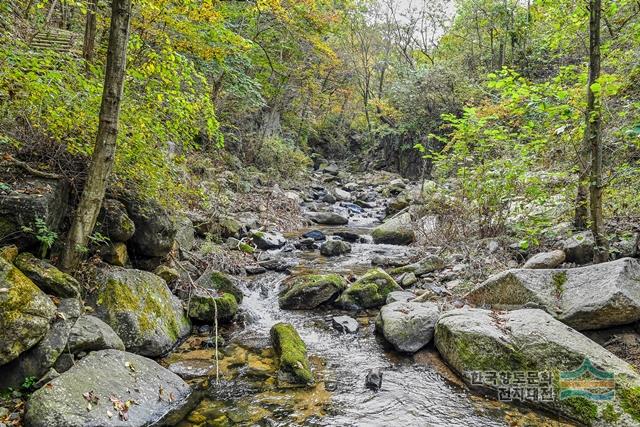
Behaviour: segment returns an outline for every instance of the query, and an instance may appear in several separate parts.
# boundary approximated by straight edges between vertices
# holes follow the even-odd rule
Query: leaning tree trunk
[[[120,105],[123,91],[126,63],[126,52],[129,35],[129,28],[132,0],[113,0],[105,79],[99,118],[99,124],[97,136],[87,180],[68,235],[62,263],[63,269],[70,270],[77,266],[82,251],[87,245],[97,219],[105,193],[109,175],[113,167],[116,145]]]
[[[593,87],[600,75],[601,64],[600,41],[601,0],[590,0],[590,16],[589,75],[587,91],[586,127],[585,134],[585,147],[590,150],[591,160],[589,194],[590,192],[590,210],[591,228],[595,241],[594,262],[604,262],[608,260],[608,246],[604,230],[602,207],[602,162],[603,153],[602,142],[602,130],[601,103],[598,97],[598,93],[594,92]]]

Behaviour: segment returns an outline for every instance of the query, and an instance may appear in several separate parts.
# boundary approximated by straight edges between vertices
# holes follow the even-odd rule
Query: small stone
[[[302,235],[303,238],[310,238],[316,241],[321,241],[326,240],[326,236],[322,231],[318,230],[313,230],[308,232],[307,232]]]
[[[539,253],[531,257],[525,264],[523,268],[534,269],[552,269],[560,266],[564,262],[566,257],[564,251],[560,250],[553,250],[555,251]]]
[[[245,266],[245,272],[249,275],[256,275],[263,274],[267,272],[266,268],[259,265],[247,265],[249,266]]]
[[[382,378],[383,374],[381,368],[374,368],[369,371],[366,377],[365,384],[366,387],[374,391],[378,391],[381,387],[382,383]]]
[[[343,333],[347,333],[351,334],[356,333],[359,328],[359,323],[353,318],[349,316],[336,316],[332,318],[332,324],[335,329]]]
[[[351,252],[351,246],[349,243],[339,240],[330,240],[323,243],[320,248],[320,253],[323,255],[328,257],[344,255],[345,254]]]
[[[126,244],[121,242],[117,242],[104,246],[100,251],[102,259],[107,263],[116,266],[123,267],[127,265],[129,261],[128,253]]]

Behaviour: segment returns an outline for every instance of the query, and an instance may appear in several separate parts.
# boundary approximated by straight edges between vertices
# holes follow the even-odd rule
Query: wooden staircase
[[[82,40],[82,35],[70,31],[54,28],[48,28],[46,30],[36,34],[33,38],[30,45],[33,50],[50,50],[62,53],[77,53],[81,51],[80,44]]]

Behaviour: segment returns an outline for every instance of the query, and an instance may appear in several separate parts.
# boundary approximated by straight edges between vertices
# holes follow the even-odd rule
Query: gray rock
[[[343,201],[347,202],[351,201],[351,194],[347,191],[343,190],[339,188],[335,188],[337,189],[334,189],[334,194],[337,200],[339,201]]]
[[[57,231],[65,214],[68,210],[68,197],[69,191],[68,184],[63,180],[25,177],[12,187],[12,191],[7,194],[0,195],[0,241],[6,242],[16,240],[37,243],[33,235],[23,232],[22,226],[35,230],[36,219],[42,220],[49,230]]]
[[[628,411],[635,413],[640,409],[636,400],[632,401],[623,397],[636,395],[639,382],[638,375],[632,367],[580,333],[568,327],[541,310],[527,309],[505,312],[499,312],[477,309],[463,308],[444,313],[437,322],[435,334],[436,347],[448,365],[461,375],[466,382],[472,383],[473,373],[491,371],[511,372],[534,371],[551,373],[550,386],[554,387],[558,371],[572,371],[580,368],[587,358],[595,368],[614,374],[616,379],[616,396],[612,400],[596,401],[583,398],[555,399],[550,401],[528,400],[524,395],[524,403],[550,410],[589,425],[611,425],[606,414],[616,411],[620,417],[617,425],[638,425]],[[487,375],[473,379],[475,383],[480,382],[485,390],[497,394],[497,386]]]
[[[94,308],[96,316],[111,326],[124,343],[128,351],[152,357],[162,355],[171,349],[179,340],[190,332],[190,323],[183,310],[180,300],[172,294],[167,285],[161,278],[151,273],[139,270],[116,267],[105,267],[96,270],[95,287],[87,298],[87,303]]]
[[[192,221],[188,216],[183,215],[175,218],[174,222],[176,229],[175,241],[179,244],[180,249],[189,251],[193,248],[195,241],[195,232],[194,225]]]
[[[510,270],[493,276],[468,293],[466,297],[469,302],[499,309],[514,309],[523,307],[526,303],[533,303],[542,307],[559,320],[578,330],[598,329],[631,323],[640,320],[640,264],[636,259],[624,258],[616,261],[572,269],[544,270],[518,269]]]
[[[387,221],[373,230],[372,235],[374,242],[378,244],[407,245],[415,241],[415,237],[414,226],[413,226],[410,214],[406,212],[395,217]]]
[[[76,322],[70,332],[67,344],[67,351],[73,354],[77,354],[81,352],[87,352],[107,349],[126,350],[122,340],[110,326],[95,316],[87,315],[82,315]]]
[[[184,405],[191,392],[190,387],[175,374],[163,368],[154,361],[137,355],[116,350],[104,350],[92,353],[80,361],[69,370],[34,393],[28,401],[25,419],[26,425],[36,427],[137,426],[141,427],[159,423],[166,415],[178,410]],[[134,402],[123,415],[119,414],[112,399],[116,399],[124,405],[127,401]],[[96,398],[90,407],[86,397],[90,394]]]
[[[254,231],[251,233],[253,241],[259,249],[264,250],[268,250],[281,248],[286,244],[286,240],[282,234],[278,232],[274,231]]]
[[[587,231],[576,234],[562,242],[562,247],[566,255],[566,260],[569,262],[574,262],[578,264],[585,264],[593,261],[595,241],[591,231]]]
[[[325,173],[336,176],[337,174],[338,176],[339,169],[336,163],[332,163],[322,169]]]
[[[39,259],[27,252],[23,252],[15,258],[14,264],[42,290],[48,293],[61,298],[76,297],[80,295],[80,284],[75,278],[59,270],[54,266],[43,260]]]
[[[173,363],[167,367],[169,370],[185,380],[189,380],[197,378],[206,377],[213,370],[215,370],[215,363],[208,360],[198,359],[194,359],[190,360],[184,360]]]
[[[19,387],[23,380],[28,377],[41,378],[55,363],[64,350],[71,330],[81,313],[80,301],[73,298],[62,299],[58,307],[57,315],[50,328],[41,340],[34,346],[7,364],[0,366],[0,389],[12,387]]]
[[[245,266],[245,272],[249,275],[256,275],[263,274],[267,272],[266,268],[259,265],[247,265],[249,266]]]
[[[312,230],[303,234],[302,237],[306,238],[310,238],[314,240],[315,241],[321,241],[326,240],[326,236],[322,231],[318,230]]]
[[[318,224],[329,225],[345,225],[349,223],[348,219],[336,213],[332,212],[316,212],[310,214],[310,219],[314,222]]]
[[[382,370],[379,368],[375,368],[369,370],[365,379],[365,386],[369,389],[374,390],[372,391],[377,391],[381,388],[382,384],[383,374]]]
[[[395,268],[389,272],[394,275],[398,275],[404,273],[413,273],[419,277],[432,272],[444,269],[445,263],[443,259],[438,256],[434,255],[430,255],[420,260],[420,261],[401,267]]]
[[[327,274],[325,275],[305,275],[293,277],[284,281],[282,290],[279,297],[279,307],[285,309],[313,309],[325,303],[332,301],[346,288],[347,284],[344,278],[336,274]]]
[[[330,257],[343,255],[347,253],[351,252],[351,245],[348,243],[341,240],[328,240],[323,242],[320,248],[320,253],[325,256]]]
[[[242,291],[230,276],[217,270],[209,269],[198,278],[196,284],[204,288],[221,292],[232,294],[238,303],[242,303],[244,295]]]
[[[398,351],[412,353],[418,351],[432,340],[436,322],[439,316],[439,310],[438,306],[432,303],[402,302],[395,302],[382,307],[379,314],[379,329],[387,341],[389,341]]]
[[[96,230],[107,237],[113,242],[125,242],[131,238],[135,232],[135,224],[128,215],[125,205],[118,200],[110,199],[105,199],[98,218]]]
[[[418,282],[418,280],[414,272],[406,272],[408,273],[403,273],[403,274],[398,280],[399,284],[404,288],[406,288],[410,287],[416,283]]]
[[[332,318],[332,324],[335,329],[343,333],[353,334],[357,332],[359,328],[359,324],[356,319],[349,316],[336,316]]]
[[[56,308],[47,295],[42,292],[37,286],[13,265],[0,256],[0,366],[8,363],[33,346],[41,340],[49,330],[50,322],[55,316]]]
[[[626,257],[635,257],[639,254],[638,250],[639,250],[638,246],[640,243],[640,233],[633,233],[629,235],[622,236],[616,241],[611,244],[611,253],[615,259]]]
[[[125,200],[122,200],[127,209],[127,213],[135,225],[135,232],[131,238],[127,243],[134,257],[153,258],[164,257],[171,251],[177,231],[176,227],[166,210],[155,200],[130,197]]]
[[[395,256],[375,255],[371,260],[371,265],[378,265],[384,267],[402,267],[411,264],[410,258],[407,256]]]
[[[531,257],[525,264],[522,268],[533,269],[552,269],[560,266],[565,261],[566,257],[564,251],[560,250],[553,250],[555,251],[539,253]]]
[[[332,194],[331,193],[327,193],[323,195],[320,200],[323,202],[330,204],[333,204],[337,202],[337,201],[336,197]]]
[[[386,305],[391,304],[395,302],[407,302],[416,298],[416,295],[411,292],[403,291],[395,291],[388,294],[386,300]]]

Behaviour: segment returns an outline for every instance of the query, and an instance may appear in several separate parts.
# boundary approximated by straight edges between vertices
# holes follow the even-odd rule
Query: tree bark
[[[608,260],[608,245],[604,230],[602,206],[602,163],[603,163],[601,102],[599,98],[599,93],[594,92],[592,87],[597,81],[600,75],[601,63],[600,44],[601,0],[590,0],[590,16],[589,75],[587,91],[586,127],[585,134],[585,146],[590,148],[591,160],[589,194],[590,192],[590,210],[591,228],[595,241],[594,262],[604,262]]]
[[[70,270],[76,267],[79,262],[82,251],[86,248],[97,219],[104,197],[110,173],[113,167],[115,155],[120,107],[123,92],[126,62],[126,54],[129,35],[129,25],[131,14],[132,0],[113,0],[105,79],[100,112],[98,132],[87,179],[68,236],[61,266],[66,270]]]
[[[97,32],[97,0],[87,0],[87,14],[85,24],[85,29],[83,43],[83,57],[88,63],[92,62],[94,50],[96,34]]]

